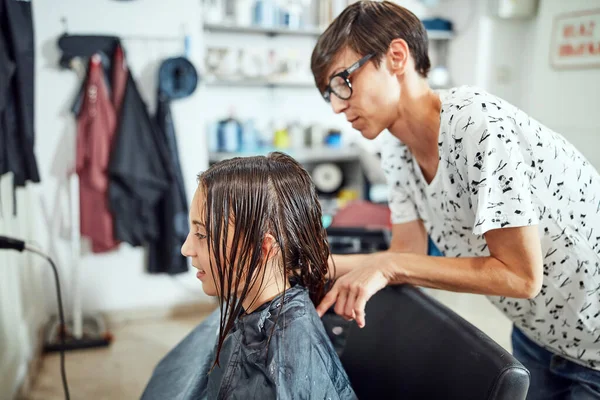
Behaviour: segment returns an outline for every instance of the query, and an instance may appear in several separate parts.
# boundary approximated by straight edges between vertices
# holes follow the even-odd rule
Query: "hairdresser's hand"
[[[365,309],[367,301],[377,292],[387,286],[391,279],[385,258],[386,254],[384,253],[376,253],[368,257],[369,261],[355,268],[338,279],[319,305],[316,310],[321,318],[335,302],[334,311],[339,315],[349,320],[355,320],[360,328],[365,327]]]

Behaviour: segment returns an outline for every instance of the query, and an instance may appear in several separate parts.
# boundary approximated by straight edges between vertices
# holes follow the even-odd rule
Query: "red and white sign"
[[[558,15],[554,20],[552,32],[552,37],[550,53],[550,62],[553,67],[558,68],[585,68],[600,67],[600,9],[581,12]]]

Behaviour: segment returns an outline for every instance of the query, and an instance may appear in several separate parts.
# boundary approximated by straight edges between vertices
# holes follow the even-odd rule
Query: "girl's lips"
[[[201,280],[205,277],[206,273],[202,270],[199,270],[196,275],[197,279]]]

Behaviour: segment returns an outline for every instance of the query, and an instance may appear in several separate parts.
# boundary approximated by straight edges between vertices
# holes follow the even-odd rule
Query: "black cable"
[[[69,392],[66,375],[65,364],[65,356],[64,352],[65,340],[66,327],[63,308],[59,277],[57,268],[51,258],[37,249],[25,246],[25,250],[38,254],[49,262],[53,270],[55,279],[59,311],[60,325],[60,338],[62,347],[60,349],[60,364],[63,387],[66,400],[70,400]]]

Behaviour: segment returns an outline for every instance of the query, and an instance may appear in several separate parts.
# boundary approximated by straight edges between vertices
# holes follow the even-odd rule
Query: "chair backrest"
[[[327,231],[330,248],[333,254],[346,254],[369,253],[388,249],[391,238],[391,231],[383,229],[368,229],[348,227],[328,227]]]
[[[366,310],[367,323],[365,328],[359,329],[355,324],[351,324],[346,337],[341,359],[358,397],[362,399],[455,399],[468,400],[497,399],[516,400],[525,399],[529,385],[529,372],[508,352],[478,329],[455,313],[415,287],[405,285],[386,288],[378,293],[368,302]]]

